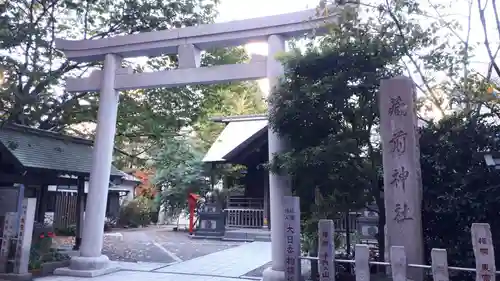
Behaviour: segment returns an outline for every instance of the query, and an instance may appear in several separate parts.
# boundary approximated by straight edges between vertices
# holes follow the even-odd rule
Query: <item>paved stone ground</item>
[[[92,280],[99,281],[120,281],[124,280],[151,281],[230,281],[253,280],[260,280],[260,278],[253,278],[243,275],[253,269],[269,262],[271,258],[271,244],[268,242],[255,242],[253,243],[246,243],[237,247],[233,247],[189,260],[170,264],[163,264],[147,262],[142,263],[116,262],[122,269],[121,271],[98,277],[92,278]],[[88,278],[84,278],[63,276],[47,276],[49,277],[36,278],[37,281],[81,281],[88,280]]]
[[[105,237],[102,253],[110,258],[110,260],[116,261],[137,262],[171,263],[176,261],[173,257],[157,246],[152,238],[149,230],[142,231],[119,232],[123,238],[109,236]]]
[[[264,270],[272,266],[272,262],[269,262],[265,264],[248,272],[240,277],[241,278],[258,279],[262,279]],[[311,272],[310,274],[311,266],[310,261],[305,260],[301,260],[301,265],[303,276],[305,276],[305,280],[310,280]]]
[[[263,265],[245,274],[244,275],[244,276],[253,277],[262,277],[265,269],[271,267],[272,263],[273,262],[270,262]]]
[[[153,232],[155,236],[154,238],[156,243],[175,256],[180,260],[184,261],[203,256],[245,244],[241,242],[232,242],[216,240],[200,239],[192,239],[188,237],[187,233],[183,232],[177,232],[166,230]]]
[[[189,238],[188,234],[184,232],[175,232],[168,228],[149,227],[143,229],[117,230],[113,233],[104,235],[103,254],[107,255],[112,261],[135,262],[150,262],[166,264],[188,260],[244,244],[240,242],[228,242],[217,240],[201,240]],[[71,248],[74,243],[74,239],[70,238],[56,237],[56,243],[60,246]]]

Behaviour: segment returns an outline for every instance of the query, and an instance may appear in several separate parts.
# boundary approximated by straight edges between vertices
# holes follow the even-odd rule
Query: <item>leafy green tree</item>
[[[141,0],[121,0],[117,1],[95,0],[62,0],[25,1],[11,0],[0,3],[0,22],[7,23],[0,28],[0,48],[6,51],[0,55],[0,68],[5,69],[6,82],[0,87],[0,112],[5,120],[49,130],[66,132],[89,138],[94,134],[93,125],[97,119],[98,93],[66,93],[63,89],[63,78],[74,75],[88,75],[90,71],[100,67],[100,63],[79,63],[68,61],[55,49],[54,40],[56,36],[69,39],[96,39],[119,35],[175,28],[213,22],[217,0],[199,2],[194,0],[153,2]],[[121,93],[115,149],[119,152],[114,163],[119,166],[133,168],[143,166],[150,154],[162,140],[179,134],[179,130],[196,122],[206,115],[206,109],[234,91],[242,92],[255,86],[248,83],[233,83],[220,85],[126,91]],[[243,48],[211,50],[203,55],[202,66],[245,62],[248,58]],[[144,64],[139,64],[127,60],[124,64],[132,67],[138,72],[167,70],[177,67],[177,58],[173,56],[163,56],[156,58],[151,58]]]
[[[191,128],[185,128],[181,136],[175,137],[163,134],[163,139],[160,145],[156,148],[159,152],[155,162],[155,166],[157,170],[156,179],[159,187],[163,187],[162,199],[170,216],[175,216],[186,209],[186,196],[191,192],[197,193],[203,196],[209,189],[207,180],[210,176],[216,182],[224,175],[238,174],[239,167],[233,167],[229,165],[224,165],[213,168],[201,162],[202,158],[223,128],[223,125],[211,121],[208,117],[249,114],[265,112],[266,108],[262,95],[255,82],[245,82],[241,83],[229,83],[196,88],[201,92],[200,104],[194,117]],[[249,59],[243,48],[211,50],[203,59],[205,65],[238,63]],[[215,191],[217,197],[224,197],[227,190]],[[182,181],[176,180],[182,177]]]
[[[82,117],[75,113],[86,111],[93,113],[92,107],[95,97],[88,93],[69,94],[61,90],[62,80],[65,76],[83,73],[87,68],[100,65],[96,63],[79,63],[66,60],[55,47],[55,36],[70,39],[96,39],[119,35],[183,27],[210,22],[215,14],[214,8],[217,0],[200,2],[195,0],[181,1],[165,1],[155,2],[139,0],[121,0],[117,1],[97,0],[52,0],[30,1],[10,0],[2,2],[0,22],[6,23],[1,27],[0,38],[0,49],[4,50],[0,57],[0,66],[6,70],[6,82],[0,94],[2,116],[7,116],[9,121],[38,127],[42,129],[59,130],[73,123],[80,121],[78,117],[89,120],[88,115]],[[90,119],[95,120],[90,113]]]
[[[291,150],[273,159],[272,169],[278,172],[286,172],[293,176],[295,193],[301,197],[306,221],[306,232],[316,233],[317,218],[313,215],[319,212],[318,207],[309,203],[316,201],[316,189],[322,195],[325,206],[330,206],[328,213],[320,212],[324,216],[333,218],[344,212],[358,210],[368,204],[376,202],[380,213],[384,214],[381,179],[379,143],[371,137],[377,129],[379,123],[377,96],[380,80],[402,73],[403,69],[400,63],[407,51],[397,46],[394,42],[400,40],[396,33],[382,32],[391,28],[390,24],[371,23],[358,23],[348,18],[320,41],[317,47],[311,46],[303,53],[296,51],[285,59],[285,76],[280,85],[274,92],[270,102],[279,105],[270,112],[270,123],[278,133],[290,141]],[[382,214],[379,227],[383,230],[384,220]],[[383,231],[378,244],[383,248]],[[414,49],[420,40],[416,38]]]
[[[490,170],[486,167],[482,153],[490,151],[495,152],[500,148],[500,126],[491,123],[491,115],[485,114],[469,118],[465,115],[459,114],[444,119],[439,122],[421,130],[420,144],[423,187],[423,226],[427,261],[430,262],[430,249],[435,248],[442,248],[447,249],[448,259],[458,266],[474,267],[474,259],[471,244],[470,228],[472,223],[490,223],[492,230],[494,248],[500,247],[500,232],[496,231],[500,228],[496,215],[500,210],[500,174],[494,170]]]
[[[469,76],[477,72],[477,60],[476,53],[483,52],[483,46],[494,52],[488,72],[484,75],[485,80],[489,81],[495,68],[494,59],[498,54],[495,44],[491,39],[497,37],[498,30],[494,25],[494,21],[489,21],[484,33],[490,41],[478,41],[474,34],[473,26],[478,23],[476,15],[477,11],[474,6],[482,1],[459,0],[445,1],[394,0],[381,2],[342,0],[319,0],[318,10],[322,13],[333,13],[336,9],[326,8],[328,5],[339,6],[346,4],[358,4],[359,11],[364,15],[356,19],[363,23],[371,21],[377,31],[373,30],[376,34],[395,36],[394,46],[401,49],[404,55],[400,63],[406,74],[414,80],[419,91],[419,104],[432,108],[434,117],[440,118],[457,111],[466,110],[474,104],[473,99],[474,92],[470,88],[468,82]],[[496,7],[494,3],[485,1],[478,10],[491,11]],[[448,12],[458,7],[468,8],[458,14]],[[496,17],[498,11],[494,11],[488,15]]]
[[[212,22],[218,0],[200,1],[193,0],[181,1],[170,1],[120,0],[116,1],[98,0],[53,0],[31,1],[10,0],[0,3],[0,26],[0,48],[5,51],[0,54],[0,68],[5,70],[5,82],[0,87],[0,112],[2,120],[54,131],[62,131],[91,138],[93,134],[92,124],[96,121],[98,102],[98,93],[68,93],[64,91],[63,82],[64,77],[87,75],[93,70],[100,68],[101,62],[81,63],[69,61],[55,47],[54,41],[56,37],[68,39],[96,39],[141,32],[178,28]],[[167,135],[175,135],[182,128],[195,120],[205,96],[198,93],[202,87],[184,87],[172,89],[154,89],[122,92],[118,118],[116,148],[121,154],[116,158],[118,166],[131,167],[144,164],[148,151],[155,148],[156,144]],[[131,61],[124,62],[140,72],[147,70],[164,70],[176,67],[177,59],[174,55],[148,59],[147,64],[138,64]],[[245,59],[239,51],[221,50],[205,55],[204,65],[213,65],[232,60],[238,63]],[[204,95],[212,92],[204,90]]]
[[[123,155],[119,160],[130,165],[143,165],[146,159],[151,155],[150,151],[161,148],[163,140],[172,138],[191,128],[197,133],[199,145],[204,149],[208,149],[220,131],[220,126],[210,121],[207,117],[217,114],[213,112],[235,112],[234,108],[242,113],[249,112],[262,111],[264,107],[263,101],[259,99],[260,93],[254,82],[246,82],[240,83],[226,83],[215,85],[210,85],[183,87],[171,89],[156,89],[145,91],[134,91],[125,96],[126,102],[121,101],[118,123],[117,141],[118,147]],[[203,67],[225,64],[245,63],[249,58],[245,51],[242,47],[230,48],[211,50],[203,55],[201,63]],[[161,66],[166,60],[160,61],[156,60],[153,69],[167,69]]]
[[[197,121],[193,127],[200,142],[202,147],[207,151],[213,143],[224,127],[222,124],[216,123],[210,120],[210,117],[219,116],[231,116],[255,114],[265,113],[267,109],[267,105],[265,103],[261,92],[255,82],[245,82],[243,83],[236,83],[229,85],[219,86],[215,86],[214,92],[208,95],[201,107],[201,113]]]
[[[187,210],[187,198],[190,192],[203,196],[210,190],[210,176],[209,171],[202,161],[204,154],[189,138],[183,137],[173,137],[165,140],[155,159],[154,165],[156,170],[154,182],[158,189],[162,190],[161,196],[162,202],[169,217],[177,217],[182,211]]]
[[[499,211],[494,200],[498,175],[487,174],[480,152],[496,149],[498,139],[493,140],[498,128],[488,123],[498,119],[495,103],[480,93],[485,93],[485,80],[470,72],[462,78],[458,73],[462,70],[457,60],[463,60],[462,53],[455,54],[438,43],[436,29],[439,25],[432,25],[428,28],[421,27],[411,16],[422,12],[416,1],[392,1],[377,8],[381,14],[377,17],[362,20],[344,19],[339,26],[332,27],[332,32],[304,52],[296,51],[285,58],[285,76],[279,87],[275,89],[270,102],[278,105],[270,114],[271,126],[290,142],[290,150],[274,158],[270,168],[276,172],[287,172],[293,177],[294,191],[301,199],[306,234],[316,232],[316,222],[318,218],[333,218],[343,211],[355,209],[373,201],[377,203],[379,215],[379,242],[380,258],[383,258],[384,242],[383,237],[384,215],[382,169],[378,133],[379,117],[376,97],[381,79],[408,72],[408,60],[418,64],[422,62],[438,72],[446,71],[453,83],[442,85],[432,80],[423,80],[424,91],[435,106],[448,102],[435,95],[436,89],[443,90],[448,95],[451,90],[461,91],[468,90],[454,102],[461,114],[438,123],[427,122],[427,128],[423,130],[421,143],[422,161],[422,175],[424,183],[424,231],[426,247],[452,248],[453,257],[464,257],[464,264],[470,264],[470,233],[462,230],[455,245],[456,233],[461,229],[469,229],[472,222],[485,221],[488,213]],[[486,189],[493,195],[482,207]],[[454,46],[459,50],[467,50],[468,46]],[[482,108],[492,113],[487,116],[483,115]],[[443,108],[439,109],[445,117],[448,113]],[[471,190],[484,185],[477,193]],[[442,178],[448,181],[443,186]],[[464,204],[471,207],[462,208]]]

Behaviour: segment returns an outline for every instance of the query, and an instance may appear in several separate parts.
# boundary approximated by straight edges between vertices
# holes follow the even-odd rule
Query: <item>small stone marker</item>
[[[385,224],[384,227],[384,241],[385,245],[384,250],[384,261],[390,263],[390,248],[388,236],[387,224]],[[391,268],[390,266],[386,266],[385,269],[386,275],[391,276]]]
[[[30,253],[31,252],[32,236],[33,231],[35,214],[36,204],[36,198],[24,198],[22,202],[22,211],[20,225],[19,239],[17,240],[15,262],[14,273],[19,274],[27,274],[28,272]]]
[[[11,249],[10,244],[11,246],[11,239],[15,234],[15,230],[14,226],[17,221],[17,213],[13,212],[6,212],[4,221],[3,230],[3,234],[0,246],[0,273],[7,273],[6,270],[7,269],[8,257]]]
[[[334,227],[334,222],[330,220],[321,219],[318,223],[318,259],[319,281],[331,281],[335,280],[335,268],[334,264],[335,256],[335,249],[333,241]]]
[[[407,260],[405,250],[403,246],[392,246],[390,250],[391,264],[392,280],[395,281],[407,281]]]
[[[447,251],[444,249],[432,249],[431,251],[432,269],[433,280],[436,281],[449,281],[449,275],[447,257]]]
[[[411,79],[403,76],[393,78],[381,81],[379,98],[380,116],[380,132],[382,144],[384,181],[384,199],[388,242],[388,246],[404,246],[409,264],[423,264],[423,236],[421,215],[422,203],[422,186],[420,169],[419,137],[417,131],[418,120],[415,106],[416,94],[415,85]],[[416,281],[423,281],[423,270],[413,268],[408,270],[409,279]]]
[[[361,244],[357,244],[355,247],[355,269],[356,281],[370,281],[370,276],[369,255],[369,249],[368,245]]]
[[[492,236],[489,224],[483,223],[473,223],[471,230],[473,249],[475,258],[476,266],[476,281],[495,281],[496,277],[495,275],[496,269],[495,265],[494,250],[492,243]]]
[[[285,266],[285,281],[299,281],[301,278],[301,262],[299,257],[301,253],[300,244],[301,235],[300,234],[300,201],[299,197],[290,196],[286,196],[283,198],[284,214],[284,234]]]

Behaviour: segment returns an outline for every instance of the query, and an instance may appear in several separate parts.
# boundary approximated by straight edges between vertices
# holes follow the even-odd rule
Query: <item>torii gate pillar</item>
[[[93,150],[93,157],[89,183],[89,190],[87,200],[88,207],[85,213],[82,242],[80,249],[80,256],[72,257],[69,267],[56,269],[55,274],[60,275],[67,275],[85,277],[92,277],[118,271],[119,267],[111,265],[107,256],[101,254],[103,244],[104,226],[108,194],[109,181],[114,145],[119,98],[119,94],[115,87],[115,76],[120,68],[122,59],[118,56],[113,54],[107,54],[105,57],[102,75],[101,87],[95,139]]]
[[[270,207],[270,215],[272,223],[271,231],[272,251],[272,266],[264,271],[263,276],[263,281],[280,281],[285,280],[285,243],[282,243],[284,235],[284,213],[283,198],[287,195],[291,195],[291,186],[290,177],[286,175],[278,175],[270,172],[269,177]],[[271,35],[268,39],[267,75],[271,95],[273,88],[278,85],[280,76],[282,76],[284,71],[282,64],[276,60],[277,54],[285,51],[285,42],[284,38],[278,35]],[[268,140],[269,160],[271,160],[275,154],[282,152],[286,149],[286,142],[276,134],[268,124]],[[269,109],[277,105],[269,104]]]

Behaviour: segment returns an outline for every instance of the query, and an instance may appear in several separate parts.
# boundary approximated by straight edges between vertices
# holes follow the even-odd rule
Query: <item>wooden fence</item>
[[[58,229],[66,228],[73,224],[76,224],[76,217],[77,192],[56,192],[55,198],[54,219],[54,228],[60,228]]]
[[[476,274],[476,281],[495,281],[496,274],[500,274],[496,270],[490,225],[485,223],[472,223],[471,236],[476,264],[476,268],[465,268],[449,266],[446,249],[432,249],[431,254],[432,265],[408,264],[404,246],[391,246],[390,251],[390,262],[370,261],[370,255],[369,246],[365,244],[359,244],[355,246],[355,260],[335,260],[335,248],[333,240],[334,226],[334,220],[320,220],[318,224],[318,257],[301,256],[300,245],[300,218],[299,199],[295,197],[285,197],[284,223],[285,237],[285,281],[302,281],[301,260],[310,260],[318,263],[319,281],[335,281],[335,263],[345,263],[354,265],[355,281],[370,281],[370,265],[376,265],[389,266],[392,281],[423,280],[424,270],[430,270],[434,281],[449,281],[450,271],[472,272]]]

